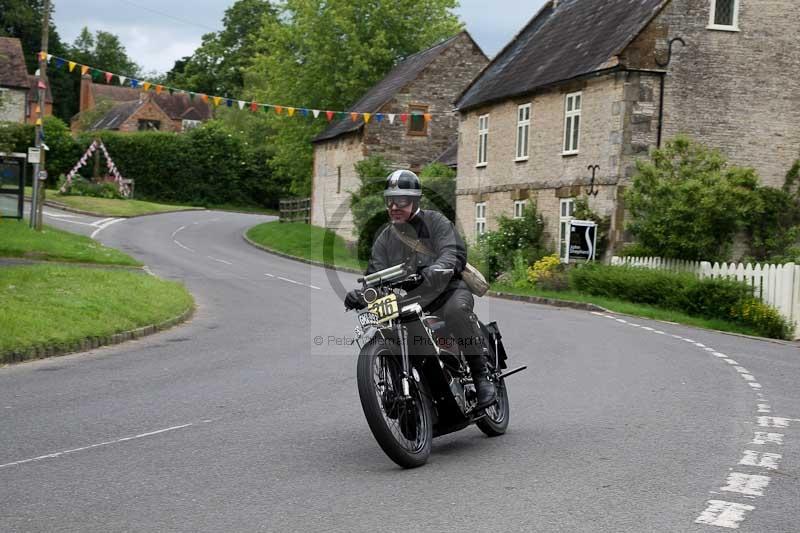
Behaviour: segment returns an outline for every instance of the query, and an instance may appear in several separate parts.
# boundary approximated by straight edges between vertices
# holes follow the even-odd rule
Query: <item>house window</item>
[[[138,119],[138,131],[160,130],[160,121],[156,120],[144,119]]]
[[[409,105],[409,112],[408,129],[407,134],[414,136],[427,136],[427,122],[424,116],[428,111],[428,106],[418,105]]]
[[[708,28],[713,29],[732,31],[738,31],[738,22],[739,0],[711,0],[710,20]]]
[[[514,202],[514,218],[519,219],[523,218],[524,214],[525,207],[527,202],[524,200],[518,200]]]
[[[475,208],[475,221],[476,237],[480,236],[486,232],[486,205],[485,201],[480,203],[476,203]]]
[[[478,117],[478,133],[479,137],[478,142],[478,149],[477,166],[485,166],[487,163],[487,152],[489,128],[489,114]]]
[[[182,121],[182,131],[185,132],[198,127],[203,123],[199,120],[191,120],[185,119],[183,120]]]
[[[567,262],[568,260],[567,240],[570,230],[570,221],[574,218],[575,204],[575,198],[560,200],[559,223],[559,244],[560,256],[563,262]]]
[[[341,178],[342,180],[341,166],[337,166],[337,194],[341,194]]]
[[[577,154],[579,150],[580,126],[581,118],[582,92],[571,93],[566,95],[565,114],[565,127],[564,148],[563,155]]]
[[[516,145],[516,160],[519,161],[527,160],[529,156],[529,138],[530,126],[531,104],[526,104],[518,106]]]

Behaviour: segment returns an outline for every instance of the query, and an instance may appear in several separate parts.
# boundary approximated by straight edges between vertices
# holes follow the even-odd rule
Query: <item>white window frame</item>
[[[480,202],[475,204],[475,226],[476,238],[479,237],[486,232],[486,202]]]
[[[717,0],[710,0],[710,17],[707,29],[712,30],[739,32],[740,30],[738,22],[739,20],[739,16],[740,0],[732,0],[734,4],[733,11],[733,25],[720,25],[715,23]]]
[[[485,167],[488,162],[488,146],[489,124],[489,114],[485,114],[478,117],[478,145],[477,162],[476,167]]]
[[[517,111],[516,150],[515,161],[527,161],[529,157],[530,131],[531,117],[531,103],[519,105]]]
[[[514,219],[520,219],[524,217],[524,211],[527,201],[525,200],[514,200]]]
[[[565,110],[564,131],[562,141],[563,150],[562,155],[574,155],[579,153],[580,143],[580,133],[582,122],[581,113],[583,101],[582,95],[582,91],[570,93],[565,96]],[[574,135],[577,128],[577,139]],[[574,128],[577,121],[578,127]]]
[[[570,221],[574,219],[575,203],[575,198],[565,198],[560,199],[559,208],[559,255],[562,262],[568,262],[569,258],[569,251],[567,248],[567,240],[570,229]]]
[[[186,132],[198,127],[202,126],[202,121],[198,120],[182,119],[182,125],[181,123],[182,132]]]

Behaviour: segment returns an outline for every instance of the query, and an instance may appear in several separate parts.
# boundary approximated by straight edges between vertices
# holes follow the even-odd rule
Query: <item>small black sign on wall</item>
[[[571,220],[569,233],[567,243],[569,261],[581,261],[586,262],[595,260],[597,229],[597,225],[594,221],[576,220]]]
[[[23,209],[24,187],[26,160],[24,154],[18,154],[0,154],[0,218],[11,218],[22,219],[23,215]]]

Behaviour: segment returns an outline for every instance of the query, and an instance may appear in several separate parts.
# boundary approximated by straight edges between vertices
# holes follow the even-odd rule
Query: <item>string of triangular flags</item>
[[[326,110],[241,100],[191,91],[145,81],[111,72],[102,70],[40,51],[39,58],[48,62],[52,62],[55,68],[67,68],[69,72],[78,72],[82,75],[90,75],[94,81],[103,78],[107,84],[112,84],[115,78],[120,86],[126,86],[146,92],[153,90],[157,94],[164,92],[183,94],[187,94],[190,99],[199,98],[206,103],[212,104],[216,107],[225,106],[242,110],[246,108],[253,112],[261,110],[268,112],[272,110],[279,115],[319,118],[321,116],[329,122],[334,120],[350,118],[353,122],[363,119],[365,123],[369,123],[372,119],[379,124],[385,120],[392,125],[398,120],[404,124],[411,118],[421,117],[426,123],[432,120],[433,115],[452,115],[452,113],[421,113],[417,112],[407,113],[382,113],[351,111]]]
[[[125,180],[111,158],[104,144],[101,140],[95,139],[76,164],[66,176],[65,181],[60,190],[61,193],[64,193],[71,187],[73,178],[82,167],[85,166],[91,156],[99,149],[105,157],[107,166],[109,172],[115,179],[120,194],[124,197],[129,197],[131,192],[129,185],[129,180]]]

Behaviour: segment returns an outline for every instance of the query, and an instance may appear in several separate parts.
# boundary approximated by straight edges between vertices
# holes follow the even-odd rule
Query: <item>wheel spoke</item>
[[[413,452],[419,451],[424,445],[427,432],[427,421],[422,408],[418,403],[422,401],[421,392],[412,379],[411,384],[411,399],[402,399],[400,372],[397,362],[392,355],[385,352],[376,355],[373,370],[374,391],[385,423],[397,442],[404,448]],[[413,440],[407,436],[414,436]]]

